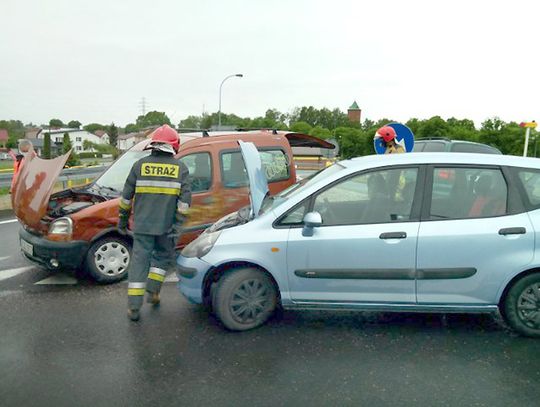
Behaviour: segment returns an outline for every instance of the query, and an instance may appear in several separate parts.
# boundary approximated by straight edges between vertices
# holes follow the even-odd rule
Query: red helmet
[[[168,144],[172,146],[175,152],[178,152],[180,142],[178,133],[174,129],[167,125],[163,125],[156,129],[152,134],[152,140],[151,144],[156,143],[164,143]]]
[[[384,126],[377,130],[378,135],[383,138],[384,141],[387,142],[396,138],[396,133],[394,129],[392,127],[388,126]]]

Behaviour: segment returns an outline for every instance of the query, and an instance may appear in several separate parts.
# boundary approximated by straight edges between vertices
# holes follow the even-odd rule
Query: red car
[[[37,157],[27,159],[20,172],[12,194],[12,201],[15,214],[24,227],[20,231],[21,252],[31,261],[52,270],[63,269],[82,269],[99,282],[108,283],[117,281],[126,276],[131,256],[131,237],[119,235],[116,228],[118,217],[118,201],[126,178],[134,162],[150,152],[144,148],[150,140],[144,140],[125,153],[92,183],[81,187],[71,188],[51,195],[55,182],[67,159],[67,154],[51,160],[43,160]],[[291,146],[304,146],[334,148],[332,144],[312,136],[284,131],[259,130],[246,132],[191,133],[181,135],[181,144],[178,156],[188,167],[192,180],[193,202],[188,221],[177,247],[182,248],[215,221],[228,213],[235,211],[249,203],[247,174],[237,141],[253,142],[260,152],[269,184],[270,193],[274,194],[297,182]]]

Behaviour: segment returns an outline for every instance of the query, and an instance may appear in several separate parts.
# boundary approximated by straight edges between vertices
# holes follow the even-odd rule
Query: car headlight
[[[64,218],[59,218],[52,222],[49,227],[49,234],[64,235],[71,235],[73,230],[73,221],[67,217],[62,217]]]
[[[198,257],[199,258],[204,257],[213,247],[218,238],[222,231],[212,232],[213,233],[205,232],[196,239],[189,244],[182,250],[181,255],[188,258]]]

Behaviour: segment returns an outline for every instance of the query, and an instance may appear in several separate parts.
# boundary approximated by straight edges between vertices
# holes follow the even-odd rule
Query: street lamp
[[[221,129],[221,101],[222,87],[225,81],[230,78],[235,77],[243,78],[243,74],[232,74],[234,75],[230,75],[224,78],[220,85],[219,92],[219,102],[218,121],[218,130]]]

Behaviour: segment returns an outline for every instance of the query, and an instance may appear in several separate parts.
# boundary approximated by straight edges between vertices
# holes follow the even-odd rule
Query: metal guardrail
[[[104,172],[108,168],[110,164],[107,165],[87,167],[73,168],[68,168],[63,170],[60,175],[57,181],[62,183],[64,188],[70,187],[73,181],[87,180],[89,181],[96,178]],[[0,187],[7,187],[11,186],[11,182],[14,174],[0,174]]]

